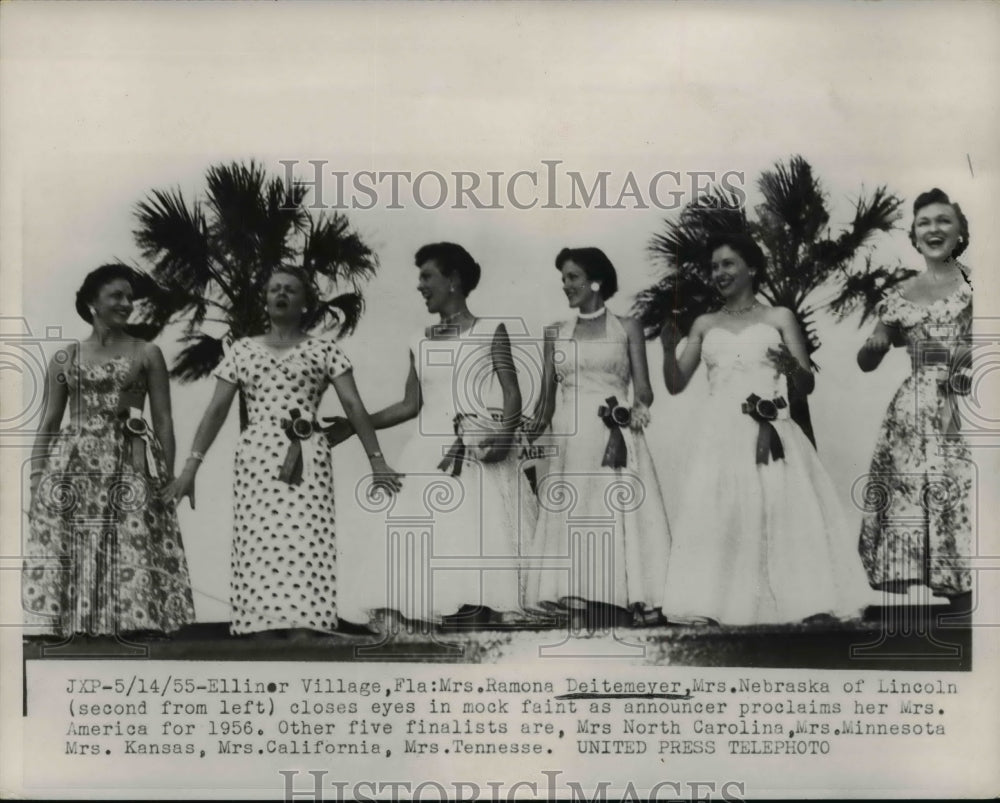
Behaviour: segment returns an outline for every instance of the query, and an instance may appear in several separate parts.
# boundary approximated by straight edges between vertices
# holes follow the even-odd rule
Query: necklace
[[[600,317],[606,313],[607,309],[604,305],[597,310],[590,313],[578,312],[578,318],[584,320],[592,320]]]
[[[450,325],[462,320],[468,312],[465,310],[460,310],[456,312],[448,315],[443,315],[441,318],[441,325]]]
[[[724,305],[721,307],[721,311],[731,316],[741,316],[754,309],[760,305],[756,298],[755,298],[746,306],[736,309],[732,309]]]

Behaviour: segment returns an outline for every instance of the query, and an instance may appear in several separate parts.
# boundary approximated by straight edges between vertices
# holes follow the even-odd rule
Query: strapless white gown
[[[783,342],[777,328],[757,322],[736,335],[720,328],[711,329],[703,340],[702,356],[708,370],[709,396],[702,408],[701,430],[689,459],[683,504],[673,524],[673,543],[668,566],[664,610],[669,620],[703,617],[730,624],[789,623],[822,613],[845,619],[859,614],[871,596],[853,535],[848,529],[833,486],[810,441],[783,408],[772,423],[783,445],[784,458],[758,464],[755,457],[760,425],[740,408],[750,394],[769,399],[787,396],[786,382],[767,359],[767,351]]]

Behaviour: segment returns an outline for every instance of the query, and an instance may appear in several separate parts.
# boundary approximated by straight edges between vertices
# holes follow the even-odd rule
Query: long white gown
[[[781,441],[785,457],[758,465],[756,453],[760,424],[740,408],[751,393],[766,399],[787,398],[786,380],[767,359],[767,350],[782,344],[780,331],[765,323],[753,323],[737,335],[717,327],[704,336],[702,356],[708,370],[709,396],[702,408],[703,419],[688,465],[686,491],[675,523],[663,611],[670,620],[705,617],[727,624],[791,623],[821,613],[845,619],[859,614],[870,594],[852,533],[848,530],[833,485],[811,444],[784,407],[772,423]]]
[[[458,338],[429,339],[423,331],[409,344],[420,385],[422,405],[413,434],[392,467],[404,474],[402,490],[378,510],[365,501],[364,554],[358,550],[352,571],[363,575],[343,612],[346,619],[362,620],[378,609],[396,610],[411,620],[437,621],[467,605],[488,607],[499,612],[519,612],[522,607],[521,573],[517,562],[522,550],[521,543],[533,534],[536,512],[535,498],[513,451],[503,462],[480,463],[474,449],[468,447],[458,475],[439,466],[456,440],[454,422],[456,414],[483,414],[485,409],[502,410],[502,392],[493,372],[491,349],[497,321],[479,320]]]
[[[543,469],[538,483],[539,515],[532,551],[536,566],[527,574],[526,597],[530,606],[573,599],[612,604],[622,608],[641,607],[649,609],[661,606],[671,537],[657,475],[642,432],[621,429],[627,452],[624,468],[602,466],[609,430],[597,411],[612,396],[621,404],[628,404],[631,374],[627,335],[618,317],[608,312],[604,337],[596,340],[574,340],[576,318],[559,324],[555,348],[558,392],[549,438],[555,452]]]

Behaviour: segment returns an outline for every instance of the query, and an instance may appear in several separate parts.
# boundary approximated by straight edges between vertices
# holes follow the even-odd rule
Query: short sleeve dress
[[[908,585],[924,584],[943,596],[954,596],[971,590],[971,573],[966,562],[972,551],[971,499],[973,474],[968,438],[961,428],[960,401],[949,378],[949,361],[934,358],[970,336],[972,321],[972,288],[967,282],[949,296],[927,306],[915,304],[893,289],[876,309],[881,322],[902,332],[914,368],[896,393],[887,410],[874,451],[864,500],[865,508],[860,537],[860,552],[873,588],[903,592]]]
[[[299,627],[328,632],[337,627],[335,513],[331,453],[327,440],[317,430],[297,443],[301,455],[300,470],[283,480],[282,471],[294,443],[287,425],[293,418],[313,422],[321,398],[333,378],[352,369],[349,360],[334,342],[316,338],[306,339],[279,355],[250,337],[236,341],[214,373],[219,379],[238,385],[244,396],[249,424],[241,434],[234,462],[234,507],[231,596],[233,634]]]

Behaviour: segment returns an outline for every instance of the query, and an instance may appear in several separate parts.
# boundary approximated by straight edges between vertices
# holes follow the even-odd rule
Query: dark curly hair
[[[705,259],[706,266],[710,271],[712,254],[718,249],[727,246],[739,254],[748,267],[753,272],[752,279],[752,290],[756,294],[764,277],[766,266],[766,257],[759,245],[750,235],[740,232],[720,232],[710,236],[706,242]]]
[[[138,273],[128,266],[120,263],[110,263],[101,266],[88,273],[76,294],[75,307],[81,318],[89,324],[93,324],[93,316],[90,310],[90,306],[96,299],[103,287],[113,281],[123,279],[129,282],[133,292],[133,298],[141,297]]]
[[[434,261],[443,275],[448,278],[458,277],[461,291],[463,296],[468,296],[478,285],[481,275],[481,267],[462,246],[448,242],[440,242],[422,246],[415,254],[415,266],[420,267],[428,261]]]
[[[920,194],[914,202],[913,209],[914,220],[909,231],[909,238],[912,245],[917,249],[917,243],[915,231],[915,224],[917,213],[923,208],[932,204],[942,204],[951,206],[955,211],[960,230],[958,242],[950,257],[956,258],[964,252],[968,246],[970,237],[968,220],[962,211],[959,204],[950,200],[949,196],[942,190],[935,187],[928,191]]]
[[[600,286],[599,292],[602,298],[606,300],[614,296],[618,289],[617,276],[616,271],[612,263],[602,250],[596,247],[584,247],[580,248],[563,248],[558,254],[555,260],[555,267],[561,271],[565,262],[572,261],[580,267],[591,281],[597,281]]]

